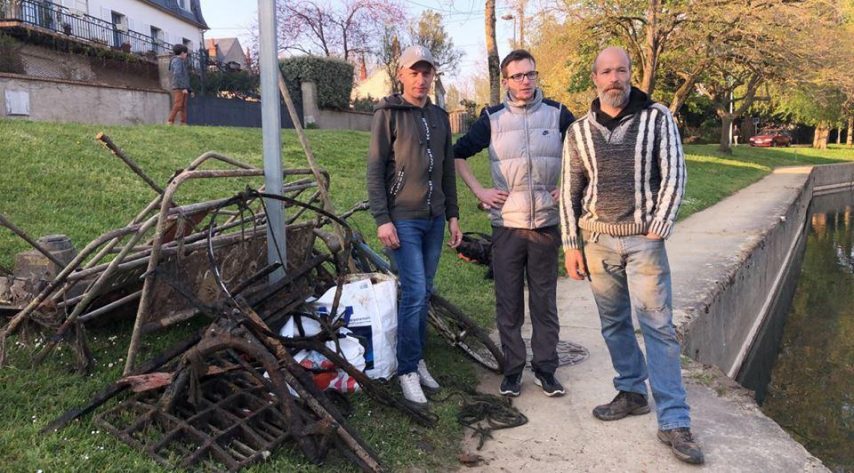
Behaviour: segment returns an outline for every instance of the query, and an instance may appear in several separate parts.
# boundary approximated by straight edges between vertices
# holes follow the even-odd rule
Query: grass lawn
[[[0,212],[33,236],[60,233],[69,234],[78,250],[98,234],[126,224],[153,196],[153,191],[93,139],[97,132],[104,131],[160,183],[204,151],[214,150],[257,165],[261,163],[261,130],[232,128],[143,126],[131,127],[107,127],[0,120]],[[31,370],[28,363],[29,351],[10,339],[11,366],[0,370],[0,455],[3,471],[163,471],[156,463],[96,428],[89,416],[54,435],[40,435],[37,430],[50,420],[85,401],[120,375],[132,322],[118,319],[90,329],[89,333],[98,366],[89,378],[74,374],[68,347],[54,354],[45,365]],[[353,425],[379,454],[383,461],[397,471],[413,466],[438,472],[455,466],[462,430],[456,423],[456,405],[450,401],[433,405],[441,420],[434,430],[416,426],[399,414],[356,397]],[[776,166],[829,163],[854,160],[854,151],[842,148],[820,152],[804,148],[778,149],[737,148],[732,156],[719,156],[712,146],[687,146],[689,183],[681,217],[706,207],[767,174]],[[364,159],[368,144],[368,133],[341,131],[309,130],[308,135],[319,161],[332,175],[331,193],[339,212],[365,198]],[[486,324],[491,324],[494,303],[492,282],[483,279],[484,269],[455,259],[453,251],[446,250],[437,277],[438,291]],[[477,369],[439,339],[431,335],[426,356],[445,385],[471,386]],[[229,194],[244,188],[247,180],[221,180],[214,183],[196,184],[182,188],[177,200],[183,202]],[[464,230],[489,231],[489,222],[463,184],[459,184],[461,219]],[[298,456],[281,451],[248,471],[319,471]],[[187,323],[146,339],[143,361],[203,322]],[[15,254],[29,248],[10,232],[0,228],[0,265],[11,268]],[[306,164],[294,133],[284,131],[285,167],[302,167]],[[375,243],[375,227],[368,214],[355,215],[351,222]],[[489,181],[486,158],[472,159],[474,170],[484,183]],[[339,458],[331,457],[326,466],[336,471],[351,469]]]

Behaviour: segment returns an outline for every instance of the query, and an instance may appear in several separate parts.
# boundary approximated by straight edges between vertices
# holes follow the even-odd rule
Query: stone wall
[[[0,117],[26,119],[39,121],[70,122],[112,125],[151,124],[164,123],[170,107],[170,98],[168,93],[159,89],[141,89],[111,86],[69,80],[37,78],[20,75],[0,73]],[[18,100],[27,100],[29,115],[10,115],[8,99],[14,98]]]
[[[704,220],[698,223],[693,215],[677,226],[677,233],[667,245],[677,249],[681,259],[672,262],[674,293],[674,319],[681,337],[683,353],[703,363],[718,366],[730,377],[736,378],[769,317],[776,308],[778,294],[785,293],[797,271],[798,252],[802,247],[802,240],[810,202],[814,194],[854,190],[854,164],[836,164],[816,167],[783,168],[697,215]]]
[[[301,84],[303,107],[304,126],[315,125],[319,128],[324,129],[340,129],[364,131],[370,131],[373,115],[372,113],[364,112],[347,111],[321,110],[317,105],[317,98],[316,85],[312,82],[304,82]]]
[[[126,60],[111,56],[105,49],[105,55],[92,55],[76,54],[66,51],[22,43],[19,53],[25,69],[23,74],[36,78],[77,81],[140,89],[153,89],[160,88],[160,78],[157,64],[140,57],[130,57]]]

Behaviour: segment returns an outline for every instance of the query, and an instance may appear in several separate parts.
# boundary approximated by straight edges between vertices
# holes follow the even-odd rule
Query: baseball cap
[[[418,62],[428,62],[434,69],[436,68],[434,60],[430,50],[423,46],[415,45],[407,48],[403,51],[398,62],[399,64],[399,68],[410,68]]]

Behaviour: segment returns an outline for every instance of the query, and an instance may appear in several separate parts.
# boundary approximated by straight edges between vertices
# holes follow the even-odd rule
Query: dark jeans
[[[559,333],[559,326],[556,302],[557,266],[560,235],[557,225],[534,230],[500,227],[493,227],[493,258],[496,301],[496,318],[505,359],[505,375],[521,374],[526,364],[526,348],[520,332],[524,321],[524,285],[527,279],[530,315],[533,331],[532,335],[533,367],[536,372],[554,373],[558,365],[558,358],[556,349]]]
[[[400,242],[400,247],[394,251],[394,257],[398,267],[401,295],[398,310],[397,344],[398,376],[416,371],[418,362],[423,356],[423,348],[426,338],[426,325],[428,304],[442,248],[445,222],[444,216],[431,219],[399,220],[394,223]]]

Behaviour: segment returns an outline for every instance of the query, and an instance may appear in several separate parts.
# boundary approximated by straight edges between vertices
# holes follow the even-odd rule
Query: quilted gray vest
[[[501,209],[492,209],[490,217],[493,225],[514,228],[538,229],[559,224],[558,205],[549,192],[557,188],[561,169],[562,141],[560,130],[560,105],[550,101],[544,103],[542,91],[537,88],[535,96],[530,102],[524,103],[513,102],[508,93],[502,108],[489,114],[491,133],[489,153],[494,188],[509,192],[508,198]]]

